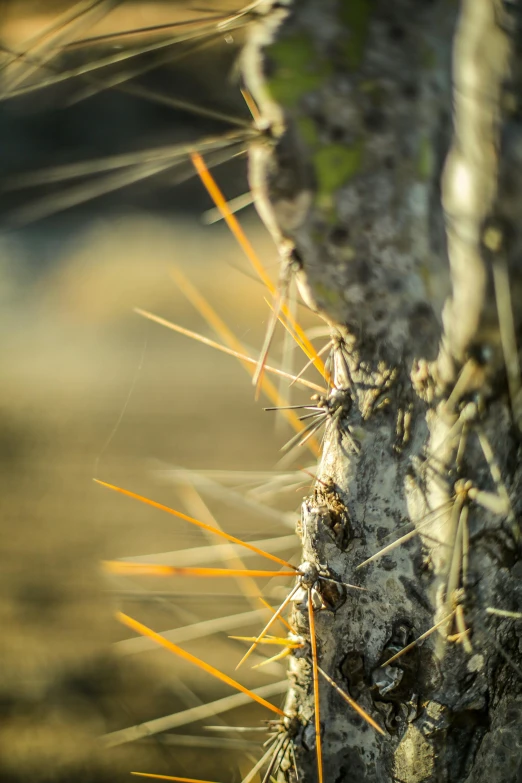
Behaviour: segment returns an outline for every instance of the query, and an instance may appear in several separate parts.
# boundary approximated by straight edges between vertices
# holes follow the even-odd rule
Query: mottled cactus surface
[[[251,182],[259,210],[281,250],[282,262],[297,278],[304,300],[330,323],[346,372],[333,375],[337,396],[344,395],[342,417],[328,430],[315,493],[304,501],[299,529],[304,555],[323,574],[366,588],[366,592],[350,590],[332,607],[326,597],[315,618],[320,664],[387,728],[384,739],[351,712],[332,690],[321,695],[325,781],[389,782],[518,780],[521,695],[519,629],[487,613],[488,607],[512,606],[520,600],[519,467],[519,372],[517,342],[520,319],[519,277],[520,153],[519,13],[514,4],[496,2],[306,1],[263,5],[266,15],[252,33],[243,58],[243,73],[268,126],[268,142],[255,146],[250,155]],[[297,742],[301,779],[314,780],[313,692],[309,660],[302,658],[291,665],[292,686],[287,705],[306,726]],[[434,635],[385,667],[381,665],[436,624]],[[305,636],[309,633],[306,611],[298,605],[294,621]],[[401,545],[367,561],[410,530]]]
[[[278,251],[282,296],[294,278],[305,304],[322,318],[331,334],[330,389],[312,402],[313,425],[326,425],[317,475],[297,517],[301,567],[291,623],[300,640],[291,656],[277,779],[296,783],[516,783],[522,779],[522,689],[520,480],[522,406],[519,357],[522,219],[521,10],[516,0],[259,0],[202,36],[242,45],[235,68],[253,99],[255,123],[243,120],[221,140],[222,118],[212,116],[212,141],[200,148],[217,162],[249,148],[249,183],[257,207]],[[45,372],[23,372],[15,360],[16,427],[2,435],[6,515],[1,613],[4,638],[0,645],[0,782],[11,783],[120,783],[136,767],[220,780],[209,754],[180,755],[172,735],[147,743],[145,722],[210,699],[212,688],[191,694],[178,671],[117,656],[109,644],[117,638],[112,601],[98,568],[99,558],[119,556],[118,539],[142,540],[150,518],[113,498],[106,506],[86,484],[100,461],[127,476],[146,485],[142,436],[123,437],[112,464],[102,446],[115,421],[111,411],[95,436],[93,386],[83,385],[74,406],[74,422],[89,421],[79,452],[53,451],[63,435],[67,384],[89,377],[77,368],[79,336],[70,315],[92,299],[103,312],[101,291],[118,289],[129,268],[91,290],[86,272],[77,291],[58,276],[49,311],[65,310],[48,333],[42,317],[45,285],[26,315],[35,332],[10,344],[10,356],[20,357],[32,343],[34,368],[50,360],[42,345],[67,337],[68,359],[54,363],[60,380],[38,407],[26,389],[42,391]],[[188,441],[215,455],[209,422],[227,416],[226,444],[234,457],[259,448],[266,425],[246,431],[226,375],[185,355],[181,370],[158,352],[154,357],[168,375],[158,375],[136,421],[151,422],[150,452],[172,459],[174,433],[192,418],[199,428]],[[63,38],[55,50],[6,51],[11,64],[4,74],[12,100],[21,97],[27,67],[61,85],[66,69],[83,69],[86,58]],[[57,178],[39,181],[49,192],[36,206],[9,192],[20,226],[105,192],[97,184],[90,195],[73,189],[63,198]],[[162,172],[169,186],[193,173],[186,159],[193,128],[184,127],[184,168],[180,174],[170,159],[133,160],[138,169],[110,181],[113,191]],[[324,681],[314,687],[313,651],[316,643],[319,666],[383,728],[379,734]],[[46,425],[42,448],[30,444],[24,453],[22,434],[33,416]],[[118,85],[107,83],[116,116],[122,91],[152,94],[157,84]],[[78,101],[100,84],[95,80],[122,76],[120,72],[80,74]],[[221,293],[223,311],[246,307],[243,295],[226,284]],[[140,743],[113,741],[118,731],[140,724]],[[119,355],[116,350],[95,375],[104,389]],[[6,146],[6,173],[14,174],[9,152],[23,146],[22,134]],[[107,1],[87,9],[99,18],[120,4]],[[106,337],[92,325],[96,356],[106,350]],[[51,492],[50,522],[41,523],[41,509]],[[129,234],[126,263],[135,243],[129,222],[120,232]],[[167,624],[163,607],[153,606],[153,621]],[[175,403],[164,393],[182,377]],[[108,138],[91,131],[102,156]],[[153,541],[171,539],[166,522]],[[112,53],[130,45],[103,41]],[[204,61],[206,42],[190,50]],[[128,385],[114,404],[117,419]],[[150,147],[165,143],[164,126]],[[116,327],[112,346],[126,343]],[[22,293],[10,317],[23,312]],[[60,163],[72,162],[63,144]],[[78,372],[59,375],[69,363]]]

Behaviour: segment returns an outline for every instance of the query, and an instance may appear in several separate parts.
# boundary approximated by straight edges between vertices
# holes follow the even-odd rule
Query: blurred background
[[[218,20],[240,8],[240,2],[25,1],[3,0],[0,10],[0,285],[2,333],[2,382],[0,394],[0,446],[2,498],[0,689],[0,780],[4,783],[130,780],[129,769],[221,781],[240,781],[259,756],[264,735],[228,733],[217,736],[203,728],[211,724],[253,725],[275,716],[254,704],[131,743],[122,738],[100,744],[98,737],[233,694],[231,690],[160,649],[146,652],[111,644],[134,636],[117,624],[112,613],[118,607],[160,632],[250,611],[246,620],[209,636],[181,632],[176,638],[192,652],[233,674],[246,645],[228,640],[228,633],[253,634],[267,621],[250,585],[222,579],[219,584],[101,576],[99,560],[198,549],[175,563],[220,565],[226,552],[199,556],[209,539],[186,523],[93,484],[95,476],[207,520],[211,512],[227,531],[251,541],[267,539],[282,558],[298,557],[294,528],[300,501],[312,479],[298,470],[314,461],[305,451],[276,485],[269,475],[290,432],[261,410],[245,370],[234,360],[136,315],[136,306],[215,338],[172,279],[173,266],[184,271],[243,343],[259,353],[269,313],[261,286],[228,230],[220,223],[205,226],[202,217],[213,205],[184,157],[166,171],[107,189],[91,168],[72,181],[34,175],[41,170],[128,153],[139,168],[146,150],[232,133],[250,118],[239,89],[235,65],[244,30],[214,31]],[[233,159],[214,170],[228,198],[247,193],[246,158],[236,144]],[[277,280],[277,254],[251,206],[240,217],[268,272]],[[283,665],[274,664],[236,674],[249,688],[276,685],[272,701],[282,704]],[[140,49],[142,54],[73,78],[64,78],[92,63]],[[168,99],[185,100],[236,119],[231,122],[182,110]],[[183,30],[195,33],[202,24],[214,24],[213,34],[170,43]],[[263,592],[275,606],[288,587],[272,580]],[[244,564],[270,569],[269,563],[250,558]],[[214,163],[223,153],[209,152]]]

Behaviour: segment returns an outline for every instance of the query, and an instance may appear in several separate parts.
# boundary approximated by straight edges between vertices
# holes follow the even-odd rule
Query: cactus
[[[520,772],[516,724],[522,703],[519,667],[520,626],[500,622],[487,608],[516,604],[520,538],[519,529],[520,379],[517,344],[520,327],[517,206],[520,202],[520,162],[516,151],[520,20],[513,5],[490,2],[449,3],[304,0],[298,3],[264,3],[243,54],[243,73],[272,137],[272,144],[254,144],[250,156],[250,182],[262,217],[285,256],[292,255],[302,297],[332,326],[348,373],[333,380],[346,402],[341,418],[327,431],[315,492],[303,502],[300,530],[304,560],[333,577],[365,587],[367,592],[347,591],[343,604],[315,612],[319,662],[370,713],[379,715],[388,736],[375,733],[330,692],[320,699],[324,780],[389,782],[516,780]],[[293,657],[287,709],[307,725],[314,713],[312,666],[306,658]],[[304,730],[296,744],[300,780],[315,780],[313,735]],[[305,635],[310,632],[305,607],[297,605],[293,625]],[[343,418],[357,434],[358,447],[346,442],[338,428]],[[413,644],[416,638],[434,628],[423,644]]]
[[[223,34],[245,29],[239,68],[255,109],[255,128],[239,120],[236,129],[198,146],[220,160],[248,147],[250,187],[256,206],[278,249],[281,266],[281,300],[293,276],[304,301],[330,329],[329,389],[303,407],[308,423],[297,441],[324,431],[318,471],[296,527],[303,548],[294,586],[285,602],[294,606],[290,620],[289,685],[282,720],[276,725],[269,749],[246,779],[252,780],[265,763],[265,780],[385,783],[515,783],[522,773],[519,749],[522,696],[520,553],[520,435],[522,412],[518,342],[521,327],[519,246],[522,199],[520,128],[520,10],[512,0],[260,0],[216,24]],[[104,733],[104,752],[94,736],[102,722],[95,695],[84,710],[82,729],[76,737],[63,717],[48,731],[62,739],[54,771],[44,773],[8,732],[0,733],[0,742],[20,753],[2,764],[10,778],[101,781],[125,778],[130,755],[111,756],[111,748],[175,727],[212,712],[198,704],[181,713]],[[20,208],[16,217],[25,222],[172,168],[192,151],[189,143],[138,156],[124,154],[83,168],[68,164],[49,177],[25,177],[32,185],[108,171],[107,181],[86,193],[83,186]],[[102,65],[64,65],[44,46],[13,55],[9,98],[79,76],[84,93],[101,89],[139,90],[112,77],[104,84]],[[152,629],[120,612],[125,625],[192,662],[197,659]],[[118,669],[96,641],[92,680]],[[37,676],[28,680],[25,712],[49,691]],[[262,704],[282,692],[281,682],[259,688],[254,698]],[[121,698],[116,675],[100,689],[105,702]],[[36,86],[24,82],[26,64],[47,76]],[[162,566],[164,572],[211,572],[198,566]],[[144,676],[141,668],[119,666],[121,679]],[[244,703],[236,694],[220,700],[223,711]],[[165,511],[168,507],[122,489],[118,490]],[[46,737],[43,731],[34,759],[44,758]],[[249,364],[242,345],[226,349]],[[115,705],[106,708],[105,722],[114,722]],[[128,57],[124,47],[104,64]],[[84,663],[66,660],[73,674]],[[169,326],[164,320],[142,310],[142,315]],[[96,1],[82,10],[98,13]],[[228,545],[242,542],[224,533]],[[114,573],[126,569],[110,561]],[[210,21],[203,34],[217,30]]]

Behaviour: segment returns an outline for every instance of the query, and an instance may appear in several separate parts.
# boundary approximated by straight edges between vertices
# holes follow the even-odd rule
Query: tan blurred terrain
[[[150,27],[202,18],[206,15],[225,14],[233,13],[245,5],[237,0],[209,0],[205,5],[191,0],[130,0],[121,3],[107,2],[98,4],[98,9],[93,2],[93,13],[84,26],[88,31],[90,37],[114,34],[142,27]],[[22,45],[34,36],[41,36],[44,31],[54,24],[61,14],[65,14],[76,7],[87,6],[87,3],[74,3],[69,0],[46,0],[45,4],[38,0],[4,0],[2,7],[2,39],[13,46]]]
[[[98,570],[99,559],[151,553],[204,545],[206,540],[187,525],[93,485],[94,475],[177,507],[181,505],[174,488],[165,487],[151,469],[160,464],[205,469],[271,469],[281,440],[259,404],[255,405],[250,380],[235,361],[139,317],[132,310],[136,305],[196,330],[209,331],[182,296],[168,274],[172,264],[182,267],[201,288],[244,342],[259,346],[267,314],[261,286],[233,267],[244,264],[232,238],[221,228],[203,228],[196,222],[172,223],[134,216],[115,225],[94,224],[54,264],[47,276],[32,286],[16,278],[8,257],[2,286],[11,287],[11,302],[4,309],[4,380],[2,394],[2,444],[4,516],[4,613],[9,631],[3,642],[3,674],[33,702],[69,669],[71,676],[107,652],[110,639],[128,637],[111,619],[110,602]],[[239,601],[188,602],[181,620],[169,607],[151,616],[150,606],[136,603],[126,609],[160,630],[201,619],[248,609]],[[248,539],[274,536],[282,532],[261,517],[252,519],[216,503],[213,507],[227,530]],[[167,680],[178,676],[179,664],[162,651],[148,654],[146,668],[154,690],[176,693]],[[183,669],[183,681],[199,690],[203,699],[228,692],[190,669]],[[168,712],[157,697],[130,724]],[[259,686],[271,680],[270,672],[253,677],[246,671],[242,679]],[[213,661],[231,657],[226,645],[216,657],[221,642],[213,640]],[[265,260],[272,252],[267,239],[258,232],[258,244]],[[204,658],[208,647],[206,641],[191,648]],[[220,584],[215,589],[230,595],[238,587]],[[153,676],[148,669],[155,657],[162,671]],[[137,693],[125,695],[143,710]],[[129,722],[124,713],[118,716],[120,729]],[[191,590],[184,584],[173,587],[179,594]],[[23,727],[16,731],[15,744],[25,736]],[[25,767],[15,752],[16,770]],[[38,723],[51,721],[45,710]],[[26,779],[35,772],[29,764]]]
[[[96,476],[187,511],[180,496],[155,469],[170,465],[201,469],[264,470],[273,468],[287,431],[275,431],[274,421],[256,402],[249,378],[237,362],[141,318],[132,311],[137,306],[214,337],[172,281],[170,268],[179,266],[205,294],[240,339],[258,352],[269,315],[262,286],[254,280],[233,238],[223,226],[203,227],[197,214],[159,215],[137,208],[109,211],[96,207],[17,232],[3,231],[0,243],[0,273],[3,361],[0,409],[0,449],[3,510],[0,616],[3,630],[0,645],[0,778],[3,782],[80,781],[96,783],[129,779],[130,768],[219,780],[239,780],[257,755],[181,749],[176,745],[141,742],[102,753],[97,736],[228,695],[231,690],[161,651],[119,657],[109,645],[132,634],[115,623],[112,611],[118,606],[160,631],[251,609],[235,584],[225,584],[121,582],[120,596],[110,591],[119,584],[101,576],[99,560],[204,546],[208,539],[187,524],[93,485]],[[64,4],[15,3],[3,5],[2,40],[18,51]],[[251,540],[292,533],[269,518],[209,500],[213,512],[228,531]],[[161,24],[176,3],[123,3],[114,16],[99,20],[96,35],[127,26]],[[245,646],[227,640],[224,633],[186,645],[195,654],[224,666],[230,675]],[[244,222],[267,268],[276,276],[276,255],[252,210]],[[284,678],[284,668],[275,664],[255,672],[245,670],[240,681],[255,688]],[[239,723],[274,717],[249,707],[221,719]],[[287,509],[297,508],[301,496],[294,491],[285,500]],[[146,600],[143,593],[150,589],[174,595]],[[198,723],[179,732],[203,734]],[[239,632],[252,633],[260,624],[254,622]]]

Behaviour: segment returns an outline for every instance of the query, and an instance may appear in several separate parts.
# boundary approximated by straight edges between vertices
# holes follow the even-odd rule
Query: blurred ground
[[[259,351],[268,314],[262,287],[253,279],[236,244],[223,226],[203,227],[198,217],[210,203],[198,182],[175,194],[165,181],[158,190],[155,183],[13,230],[9,224],[10,197],[4,199],[5,226],[0,239],[2,382],[0,393],[0,450],[3,509],[2,530],[0,681],[0,780],[5,781],[127,781],[129,768],[219,780],[239,780],[249,763],[245,754],[185,751],[175,746],[142,743],[102,753],[95,739],[102,734],[229,694],[230,690],[160,651],[121,658],[111,653],[110,642],[132,635],[115,624],[112,613],[117,604],[160,631],[251,608],[238,594],[237,584],[159,586],[182,595],[157,602],[111,597],[107,580],[100,576],[99,560],[203,546],[205,538],[181,522],[92,484],[94,475],[183,509],[179,494],[153,471],[160,464],[202,469],[261,470],[273,468],[285,436],[254,401],[251,383],[237,362],[139,317],[132,310],[137,306],[209,335],[209,331],[170,278],[170,267],[177,265],[198,285],[241,340]],[[43,165],[97,155],[109,139],[118,146],[119,127],[130,145],[159,140],[169,127],[166,114],[160,124],[154,109],[127,105],[117,126],[111,113],[105,136],[102,129],[109,94],[75,116],[64,110],[63,94],[3,104],[3,167],[10,172]],[[3,6],[2,40],[16,50],[51,17],[51,4],[33,4],[12,2]],[[291,533],[291,527],[214,502],[211,507],[228,531],[253,539]],[[221,634],[186,646],[231,673],[244,647]],[[175,3],[123,3],[112,28],[136,24],[157,24]],[[252,210],[244,222],[266,266],[276,272],[276,257]],[[253,673],[246,669],[241,680],[253,687],[284,678],[284,668],[274,665]],[[245,172],[238,166],[221,180],[234,196],[244,187]],[[259,721],[262,710],[247,708],[224,719]],[[288,509],[297,508],[301,495],[294,492],[284,500]],[[62,130],[60,137],[41,131],[44,127]],[[190,119],[181,131],[194,134]],[[260,624],[254,623],[242,631],[251,634]],[[134,579],[128,589],[142,590]],[[184,730],[201,734],[199,725]],[[211,599],[193,593],[213,592]]]
[[[14,679],[32,698],[81,661],[103,654],[111,638],[126,638],[130,632],[115,629],[97,567],[97,560],[205,545],[205,538],[181,523],[91,484],[95,475],[179,508],[181,504],[173,488],[165,487],[151,471],[160,464],[202,469],[259,470],[273,467],[281,439],[253,397],[250,381],[237,362],[140,318],[132,309],[137,305],[196,330],[208,331],[169,278],[169,266],[177,264],[199,285],[243,341],[259,347],[267,311],[259,285],[233,267],[243,263],[231,237],[221,228],[202,228],[194,219],[169,223],[138,215],[106,224],[103,220],[89,226],[38,281],[16,280],[16,268],[4,269],[3,290],[12,289],[3,311],[4,359],[1,442],[3,471],[5,581],[7,590],[16,603],[9,605],[10,632],[4,641],[7,666],[1,667],[11,686]],[[171,610],[151,617],[150,606],[134,602],[125,608],[159,630],[249,608],[237,599],[194,603],[189,595],[189,618],[172,617]],[[253,518],[214,502],[213,508],[228,531],[248,539],[276,536],[282,531],[262,517]],[[135,692],[125,697],[140,704],[134,722],[168,713],[163,699],[150,691],[170,692],[163,670],[148,682],[149,704],[142,705]],[[198,686],[202,676],[188,668],[183,681],[200,690],[203,699],[228,693],[211,681]],[[214,639],[212,661],[218,666],[232,652]],[[161,650],[156,657],[173,677],[180,665]],[[25,608],[28,592],[44,627],[39,628]],[[49,613],[49,589],[61,606],[59,621]],[[257,243],[265,259],[273,252],[259,230]],[[254,679],[246,672],[253,686],[272,680],[275,668]],[[213,588],[231,596],[238,588],[222,583]],[[171,687],[170,712],[179,707],[179,698]],[[207,641],[190,649],[207,658]],[[111,719],[120,728],[127,724],[125,715]],[[176,591],[183,594],[191,589],[183,583]]]

